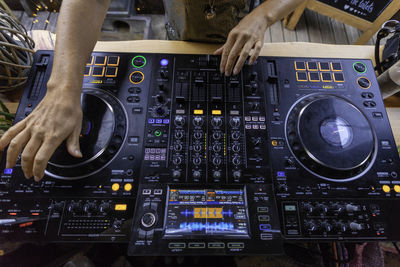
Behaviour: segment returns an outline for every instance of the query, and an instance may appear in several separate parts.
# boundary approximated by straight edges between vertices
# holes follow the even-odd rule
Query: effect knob
[[[213,147],[213,151],[216,152],[220,152],[222,148],[220,144],[214,144]]]
[[[335,229],[340,232],[344,232],[348,229],[347,228],[346,224],[345,224],[341,222],[337,222],[335,225]]]
[[[346,211],[350,213],[354,212],[359,211],[359,206],[350,204],[347,204],[346,207]]]
[[[99,211],[103,213],[107,213],[110,209],[110,204],[108,203],[102,203],[99,207]]]
[[[322,222],[321,225],[321,227],[324,231],[329,232],[332,230],[332,226],[327,222]]]
[[[316,210],[320,213],[327,213],[328,211],[328,207],[324,204],[319,204],[316,206]]]
[[[201,175],[200,171],[195,170],[194,172],[193,170],[193,174],[192,174],[194,178],[200,178],[201,176]]]
[[[317,226],[314,222],[310,221],[306,221],[305,224],[305,228],[306,230],[311,232],[316,231],[318,227]]]
[[[312,213],[314,210],[313,206],[309,203],[306,203],[306,205],[305,203],[303,207],[304,209],[307,213]]]
[[[351,230],[355,231],[359,231],[363,229],[362,224],[360,224],[356,222],[351,222],[349,226]]]
[[[236,117],[231,118],[230,123],[232,127],[239,127],[240,125],[240,118],[235,116]]]
[[[236,164],[236,166],[241,164],[241,160],[239,156],[235,155],[232,160],[232,162],[235,166]]]
[[[220,127],[222,125],[222,121],[221,117],[213,117],[212,121],[211,122],[212,126],[216,127]]]
[[[241,177],[242,176],[240,171],[234,171],[233,174],[234,179],[240,179]]]
[[[181,172],[179,170],[175,170],[175,172],[174,170],[172,174],[173,178],[180,178],[181,176]]]
[[[185,123],[185,118],[183,116],[179,115],[178,114],[175,118],[174,122],[176,126],[183,126]]]
[[[84,212],[89,213],[91,213],[95,211],[96,209],[96,204],[94,203],[86,203],[83,208]]]
[[[193,124],[196,126],[200,127],[202,126],[204,122],[202,117],[198,116],[196,116],[193,120]]]
[[[221,172],[219,171],[215,171],[213,172],[213,176],[215,179],[219,179],[221,176]]]
[[[146,213],[142,216],[141,221],[142,226],[146,228],[150,228],[150,227],[154,226],[154,225],[156,221],[156,217],[154,213],[150,212]]]
[[[221,157],[217,156],[213,158],[213,163],[215,166],[219,166],[222,162],[222,161]]]

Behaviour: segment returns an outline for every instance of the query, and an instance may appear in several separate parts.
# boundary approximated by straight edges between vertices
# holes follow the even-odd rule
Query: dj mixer
[[[220,57],[207,55],[151,54],[94,52],[86,66],[81,101],[84,114],[80,142],[83,158],[78,159],[69,155],[63,143],[48,162],[44,178],[40,182],[24,179],[19,160],[14,168],[5,170],[5,154],[2,160],[0,182],[0,240],[55,242],[129,242],[128,255],[267,254],[282,254],[282,242],[307,241],[355,241],[400,240],[400,231],[397,226],[400,216],[396,210],[400,203],[400,159],[370,60],[315,58],[260,57],[253,65],[246,65],[238,75],[226,77],[219,72]],[[53,60],[53,51],[39,51],[16,115],[16,123],[28,116],[44,96]]]

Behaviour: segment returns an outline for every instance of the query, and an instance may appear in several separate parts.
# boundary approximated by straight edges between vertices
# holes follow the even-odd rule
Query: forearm
[[[83,78],[84,68],[95,45],[100,33],[102,24],[104,20],[110,1],[111,0],[64,0],[60,12],[58,20],[57,35],[55,49],[55,53],[52,72],[48,85],[48,90],[65,90],[65,86],[69,88],[67,93],[71,93],[76,96],[80,95]]]
[[[253,12],[259,14],[264,20],[265,29],[266,28],[288,15],[296,9],[299,5],[306,0],[266,0],[255,9],[254,8]]]

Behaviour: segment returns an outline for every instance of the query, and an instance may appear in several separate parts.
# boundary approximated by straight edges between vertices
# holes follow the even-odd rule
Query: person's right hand
[[[48,91],[44,98],[29,116],[12,127],[4,134],[0,140],[0,150],[2,150],[8,145],[6,168],[12,168],[16,164],[18,157],[22,150],[21,161],[22,169],[26,178],[31,178],[33,175],[36,182],[43,178],[45,169],[50,158],[59,145],[66,139],[67,150],[73,157],[82,157],[79,145],[79,139],[82,123],[82,110],[80,100],[80,96],[68,88],[61,88],[64,90],[50,90],[48,85]]]

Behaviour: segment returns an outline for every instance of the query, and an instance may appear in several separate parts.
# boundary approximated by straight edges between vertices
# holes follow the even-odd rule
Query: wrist
[[[47,84],[47,91],[46,95],[62,99],[62,98],[66,98],[70,101],[71,100],[76,100],[80,101],[80,98],[82,90],[82,84],[83,80],[81,79],[69,79],[71,78],[58,80],[50,78]]]

